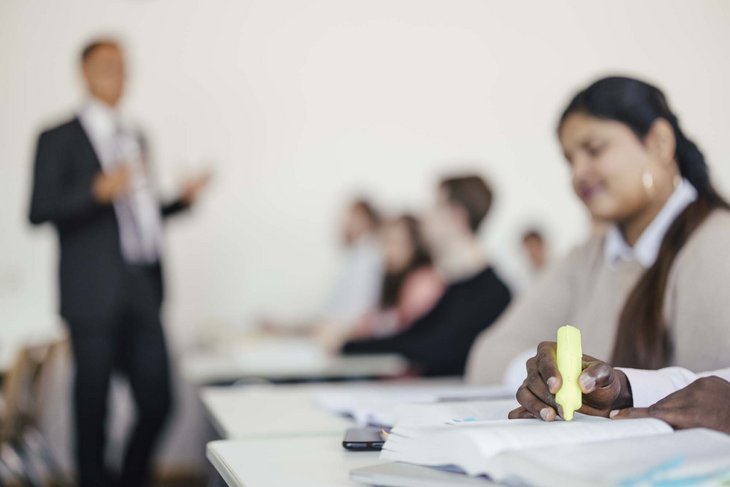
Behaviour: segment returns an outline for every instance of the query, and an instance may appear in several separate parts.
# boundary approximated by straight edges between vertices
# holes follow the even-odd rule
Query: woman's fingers
[[[535,358],[536,362],[537,371],[551,394],[555,395],[562,385],[562,378],[557,366],[556,355],[556,342],[543,342],[538,345],[537,354]]]
[[[527,385],[527,381],[526,380],[518,390],[516,397],[521,406],[535,417],[541,418],[546,421],[553,421],[557,416],[556,409],[543,401],[532,393]]]
[[[623,419],[631,419],[651,417],[650,413],[649,408],[625,408],[625,409],[610,411],[609,418],[618,420]]]
[[[589,394],[600,388],[604,388],[611,385],[615,379],[615,373],[613,368],[604,362],[596,361],[591,363],[584,369],[579,378],[579,384],[583,393],[585,394]]]
[[[531,412],[524,408],[521,406],[509,412],[508,419],[534,419],[535,417]]]
[[[697,427],[704,427],[730,433],[730,418],[727,413],[727,398],[730,394],[730,383],[717,377],[705,377],[697,380],[685,387],[667,396],[648,408],[628,408],[615,413],[611,418],[620,419],[650,417],[664,421],[676,429],[683,429]]]
[[[562,386],[562,378],[557,366],[555,342],[543,342],[538,345],[536,356],[529,359],[526,364],[527,377],[517,392],[517,399],[523,408],[530,414],[548,421],[554,420],[558,415],[560,408],[555,399],[555,395]],[[592,415],[607,416],[612,407],[623,405],[630,405],[631,403],[617,403],[616,399],[621,389],[617,372],[609,365],[584,354],[583,359],[584,370],[579,377],[579,383],[584,397],[581,412]],[[512,417],[522,413],[514,412]]]
[[[540,375],[536,374],[528,375],[528,376],[525,380],[524,384],[529,389],[532,394],[546,404],[554,408],[557,408],[557,404],[555,401],[555,395],[551,393],[547,385]]]
[[[682,429],[687,427],[698,426],[696,425],[687,425],[686,420],[690,418],[692,411],[684,410],[678,415],[678,410],[661,407],[658,403],[652,406],[644,408],[627,408],[613,411],[608,415],[612,419],[620,420],[624,419],[655,418],[666,422],[676,429]]]

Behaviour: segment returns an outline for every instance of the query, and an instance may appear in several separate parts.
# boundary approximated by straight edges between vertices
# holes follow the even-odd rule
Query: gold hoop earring
[[[642,183],[644,188],[649,196],[653,192],[654,182],[653,175],[649,169],[646,169],[642,176]]]

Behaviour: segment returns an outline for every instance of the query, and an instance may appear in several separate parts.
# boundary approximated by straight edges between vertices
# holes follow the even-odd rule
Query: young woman
[[[714,370],[730,366],[727,345],[730,341],[730,285],[730,214],[727,203],[714,189],[704,157],[696,145],[686,136],[662,92],[650,84],[631,78],[609,77],[596,82],[575,96],[559,119],[558,138],[571,169],[573,188],[594,219],[608,222],[609,231],[592,237],[551,270],[493,327],[480,336],[469,355],[468,379],[479,382],[499,382],[511,358],[538,342],[554,339],[556,329],[567,322],[582,329],[584,348],[597,356],[610,357],[612,365],[648,369],[677,365],[693,370]]]
[[[352,333],[351,338],[356,338],[391,335],[404,330],[416,320],[428,312],[442,295],[444,284],[432,265],[431,257],[420,231],[418,219],[410,215],[405,215],[385,222],[380,231],[380,238],[384,259],[385,271],[378,310],[369,313],[360,319]]]

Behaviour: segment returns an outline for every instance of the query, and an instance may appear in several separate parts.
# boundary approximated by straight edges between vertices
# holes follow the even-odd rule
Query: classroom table
[[[273,437],[336,434],[341,435],[346,428],[355,425],[351,419],[333,414],[318,406],[314,400],[314,395],[326,391],[347,391],[370,390],[374,387],[386,391],[390,389],[401,391],[421,389],[425,387],[442,388],[459,387],[465,385],[461,378],[439,378],[437,379],[404,379],[381,382],[362,381],[351,383],[307,384],[286,384],[282,385],[260,384],[233,386],[203,387],[200,391],[200,396],[211,421],[221,438],[232,439],[269,438]]]
[[[350,470],[386,463],[379,459],[379,452],[350,452],[341,447],[342,435],[326,435],[311,437],[299,437],[219,441],[209,443],[206,450],[207,457],[229,487],[277,487],[281,486],[324,487],[362,486],[363,484],[350,480]],[[487,486],[496,485],[485,480],[477,481],[450,473],[426,471],[426,467],[408,466],[412,470],[428,476],[430,485],[452,487],[466,481],[470,485],[475,484]]]
[[[302,486],[344,486],[359,485],[349,480],[350,469],[368,466],[378,463],[379,452],[350,452],[341,447],[342,433],[322,436],[288,437],[226,441],[217,441],[209,443],[206,450],[207,457],[229,487]]]
[[[410,389],[421,394],[424,388],[447,389],[466,386],[461,378],[439,378],[435,379],[402,379],[383,381],[361,381],[351,382],[278,384],[247,382],[230,386],[206,386],[200,388],[200,396],[211,422],[223,440],[211,442],[207,448],[207,458],[229,486],[304,485],[357,485],[349,479],[349,470],[378,463],[378,452],[348,452],[340,446],[345,430],[355,425],[352,419],[328,412],[315,402],[314,396],[321,392],[391,390],[402,392]],[[392,363],[390,371],[398,370],[397,363]],[[344,359],[361,359],[365,357],[347,357]],[[338,370],[340,376],[348,371]],[[383,364],[382,359],[378,359],[375,363]],[[364,366],[357,373],[366,371]],[[300,377],[306,375],[300,370]]]
[[[203,387],[200,391],[201,399],[212,423],[223,440],[208,443],[206,456],[229,487],[245,486],[316,485],[359,485],[349,479],[349,470],[379,463],[377,452],[347,452],[341,445],[345,429],[354,426],[353,420],[333,414],[321,408],[313,399],[316,394],[327,392],[371,390],[376,387],[380,390],[421,391],[425,388],[446,389],[467,387],[461,378],[440,378],[368,382],[317,384],[286,384],[282,385],[260,384],[220,387]]]
[[[353,424],[350,419],[334,415],[317,407],[312,400],[312,393],[317,387],[309,384],[297,385],[260,385],[217,387],[206,387],[201,390],[200,396],[212,423],[221,438],[234,439],[333,434],[339,434]]]
[[[254,379],[276,382],[295,382],[396,377],[404,374],[408,369],[408,362],[399,355],[389,354],[344,356],[329,354],[321,350],[311,339],[266,338],[234,343],[186,353],[181,359],[179,364],[184,378],[189,382],[196,385],[229,384],[237,381]]]

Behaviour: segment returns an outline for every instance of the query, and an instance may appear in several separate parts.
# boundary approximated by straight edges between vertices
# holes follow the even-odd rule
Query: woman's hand
[[[611,418],[620,419],[651,417],[665,421],[676,429],[683,429],[699,427],[704,427],[730,434],[730,382],[714,376],[699,379],[686,387],[669,395],[648,408],[630,408],[612,413]]]
[[[509,413],[509,419],[528,418],[540,418],[546,421],[553,421],[562,412],[555,401],[555,395],[562,385],[562,378],[558,370],[556,358],[556,342],[543,342],[538,347],[536,356],[527,361],[527,377],[516,393],[516,397],[521,406]],[[590,415],[608,417],[611,411],[632,406],[632,399],[630,386],[624,373],[599,360],[587,355],[583,355],[583,371],[579,377],[579,384],[583,394],[582,405],[578,412]]]

